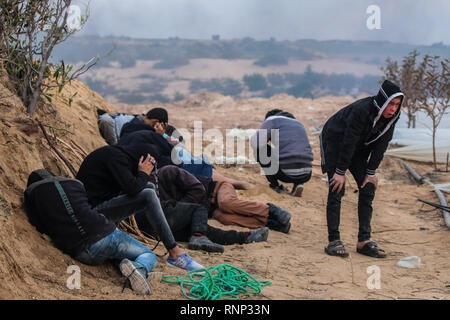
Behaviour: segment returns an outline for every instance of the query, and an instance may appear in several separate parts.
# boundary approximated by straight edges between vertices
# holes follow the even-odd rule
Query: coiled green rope
[[[261,293],[261,288],[272,283],[268,281],[261,282],[257,280],[252,276],[246,272],[236,267],[227,264],[223,264],[218,266],[194,270],[187,273],[181,280],[179,276],[164,276],[162,280],[163,282],[180,284],[181,290],[184,296],[191,300],[238,300],[240,294],[257,294]],[[185,287],[191,287],[188,294],[186,292]]]

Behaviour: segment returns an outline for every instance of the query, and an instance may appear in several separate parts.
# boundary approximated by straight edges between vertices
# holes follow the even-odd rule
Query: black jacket
[[[157,148],[157,150],[160,156],[160,160],[158,163],[158,167],[160,168],[166,165],[173,165],[173,162],[171,160],[171,155],[173,147],[162,135],[154,131],[148,130],[142,130],[138,131],[132,132],[124,136],[122,136],[117,145],[120,146],[133,146],[139,144],[148,144],[152,145]]]
[[[211,205],[211,201],[216,184],[217,183],[210,178],[193,175],[185,170],[176,166],[166,166],[158,170],[158,181],[156,181],[155,172],[151,173],[149,180],[157,186],[160,200],[163,201],[171,201],[200,204],[205,207],[210,212],[214,209]]]
[[[85,158],[79,170],[76,178],[84,183],[87,192],[90,204],[94,207],[105,201],[112,199],[122,193],[131,196],[135,196],[147,186],[149,176],[144,172],[138,170],[138,163],[141,156],[145,156],[149,152],[158,162],[159,156],[156,149],[150,145],[135,145],[133,146],[106,146],[94,151]]]
[[[178,202],[196,203],[201,204],[206,200],[206,193],[204,185],[193,175],[185,170],[175,166],[166,166],[158,170],[157,176],[158,178],[158,186],[159,196],[161,200],[174,200]],[[156,185],[156,174],[154,171],[150,176],[149,180]]]
[[[322,169],[324,173],[334,170],[339,174],[344,175],[355,157],[362,157],[368,160],[366,173],[369,175],[374,175],[392,138],[395,126],[400,116],[400,108],[392,118],[388,119],[384,119],[382,114],[389,102],[396,97],[405,98],[399,87],[389,81],[385,81],[382,85],[377,96],[361,99],[347,106],[339,111],[328,120],[324,126],[321,135]]]
[[[154,128],[148,124],[139,116],[135,116],[135,118],[129,122],[123,125],[122,129],[120,133],[120,138],[124,137],[129,134],[138,131],[144,130],[148,130],[154,132],[155,132]]]
[[[44,179],[37,174],[39,170],[33,172],[30,176],[27,188],[24,194],[24,205],[29,221],[41,233],[47,234],[53,241],[58,248],[73,257],[92,244],[107,236],[115,230],[116,226],[95,210],[89,205],[85,189],[81,182],[73,179],[68,179],[52,176]],[[61,191],[66,195],[66,202],[60,193]]]

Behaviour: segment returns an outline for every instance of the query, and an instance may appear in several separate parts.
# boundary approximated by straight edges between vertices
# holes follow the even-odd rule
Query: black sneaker
[[[192,250],[201,250],[209,252],[216,252],[223,253],[224,249],[222,245],[213,242],[205,236],[195,236],[193,235],[190,239],[188,244],[188,248]]]
[[[271,189],[272,189],[278,193],[285,192],[289,192],[288,189],[281,184],[277,185],[279,186],[275,186],[269,185]]]
[[[268,237],[269,229],[268,227],[264,227],[264,228],[249,232],[246,243],[259,242],[266,241]]]
[[[277,221],[269,218],[268,220],[267,227],[272,230],[284,233],[289,233],[291,227],[291,223],[289,221],[288,223],[284,225]]]
[[[268,203],[269,207],[269,218],[280,222],[280,224],[284,225],[288,224],[291,218],[291,214],[285,210],[271,203]]]

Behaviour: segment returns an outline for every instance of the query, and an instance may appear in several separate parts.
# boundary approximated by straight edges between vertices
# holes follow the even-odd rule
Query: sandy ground
[[[355,183],[350,179],[342,209],[341,235],[352,255],[346,259],[328,256],[322,251],[327,241],[325,213],[327,186],[319,166],[320,161],[317,136],[314,128],[321,124],[335,111],[353,101],[353,97],[327,97],[316,100],[298,99],[285,95],[264,99],[235,100],[216,94],[204,94],[165,106],[169,111],[171,123],[179,128],[193,129],[193,120],[203,120],[203,128],[218,128],[222,130],[236,128],[247,129],[259,127],[267,110],[277,107],[293,112],[308,130],[315,155],[313,178],[306,184],[303,197],[296,198],[276,193],[270,189],[257,166],[248,164],[237,166],[218,166],[218,170],[227,176],[252,182],[257,186],[254,190],[239,191],[240,197],[257,201],[275,203],[292,213],[292,229],[288,235],[271,231],[267,242],[227,246],[223,254],[212,254],[187,250],[196,260],[206,266],[215,266],[225,263],[241,268],[259,280],[272,282],[258,296],[242,296],[241,299],[274,300],[329,299],[449,299],[449,250],[450,233],[443,220],[441,212],[418,202],[417,198],[438,202],[428,186],[414,184],[408,177],[405,170],[393,159],[385,159],[379,171],[380,183],[374,203],[373,224],[373,239],[390,254],[387,259],[378,260],[355,253],[357,222]],[[9,97],[1,99],[0,147],[0,299],[67,299],[100,300],[107,299],[128,300],[132,299],[171,300],[185,299],[177,285],[152,281],[153,295],[149,297],[136,296],[128,287],[122,292],[124,279],[112,263],[95,267],[83,265],[57,250],[46,235],[40,235],[28,222],[21,206],[22,197],[28,175],[33,170],[46,167],[60,175],[71,176],[70,172],[52,152],[39,130],[31,130],[28,135],[14,119],[24,118],[20,101],[15,97],[10,97],[5,78],[0,78],[0,97]],[[111,106],[81,83],[73,82],[72,86],[62,91],[67,94],[79,92],[71,108],[58,99],[52,105],[57,111],[56,118],[43,110],[38,112],[38,118],[45,124],[59,129],[47,128],[51,134],[59,137],[64,143],[52,140],[77,170],[84,155],[105,144],[98,133],[95,108],[99,107],[108,110],[146,111],[153,106],[128,107],[121,105]],[[69,290],[66,283],[70,275],[67,271],[71,265],[79,265],[81,272],[81,290]],[[418,255],[422,261],[419,269],[406,269],[395,266],[398,260],[411,255]],[[371,289],[366,285],[370,275],[367,271],[370,266],[380,267],[380,289]],[[160,258],[155,270],[170,275],[185,275],[180,271],[166,267],[164,258]],[[426,163],[409,163],[422,174],[430,174],[433,168]],[[438,173],[432,176],[437,181],[448,182],[450,174]],[[161,244],[154,252],[164,254]],[[211,225],[220,226],[217,221],[211,220]]]

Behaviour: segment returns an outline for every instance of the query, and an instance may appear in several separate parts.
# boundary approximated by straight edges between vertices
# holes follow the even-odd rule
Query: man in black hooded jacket
[[[41,233],[46,234],[50,237],[57,247],[75,259],[85,264],[92,265],[98,265],[108,260],[115,260],[120,261],[119,267],[123,275],[130,280],[132,289],[139,294],[151,294],[151,288],[147,278],[147,273],[153,269],[157,262],[156,255],[149,249],[125,233],[117,229],[114,224],[90,206],[84,186],[80,181],[56,176],[48,170],[35,170],[29,176],[26,189],[24,193],[24,204],[29,221]]]
[[[359,190],[358,208],[359,228],[357,248],[357,252],[373,257],[382,258],[386,257],[384,250],[380,249],[374,241],[370,241],[371,231],[372,203],[378,183],[376,171],[382,160],[389,143],[392,138],[395,126],[399,118],[401,106],[404,96],[399,87],[386,79],[382,85],[377,95],[361,99],[343,108],[329,119],[324,126],[321,135],[322,172],[328,174],[329,186],[327,209],[328,239],[330,243],[325,248],[325,252],[331,255],[346,257],[348,254],[341,240],[339,231],[341,199],[345,191],[345,176],[347,169],[351,172],[357,183]]]
[[[177,267],[186,270],[191,270],[203,267],[181,250],[174,238],[163,212],[153,184],[149,184],[148,179],[156,164],[155,158],[159,159],[158,151],[154,146],[147,144],[128,146],[105,146],[94,151],[85,158],[78,172],[77,177],[85,186],[90,204],[100,213],[113,222],[119,222],[140,211],[144,212],[149,224],[153,226],[169,253],[166,263],[171,266]]]

